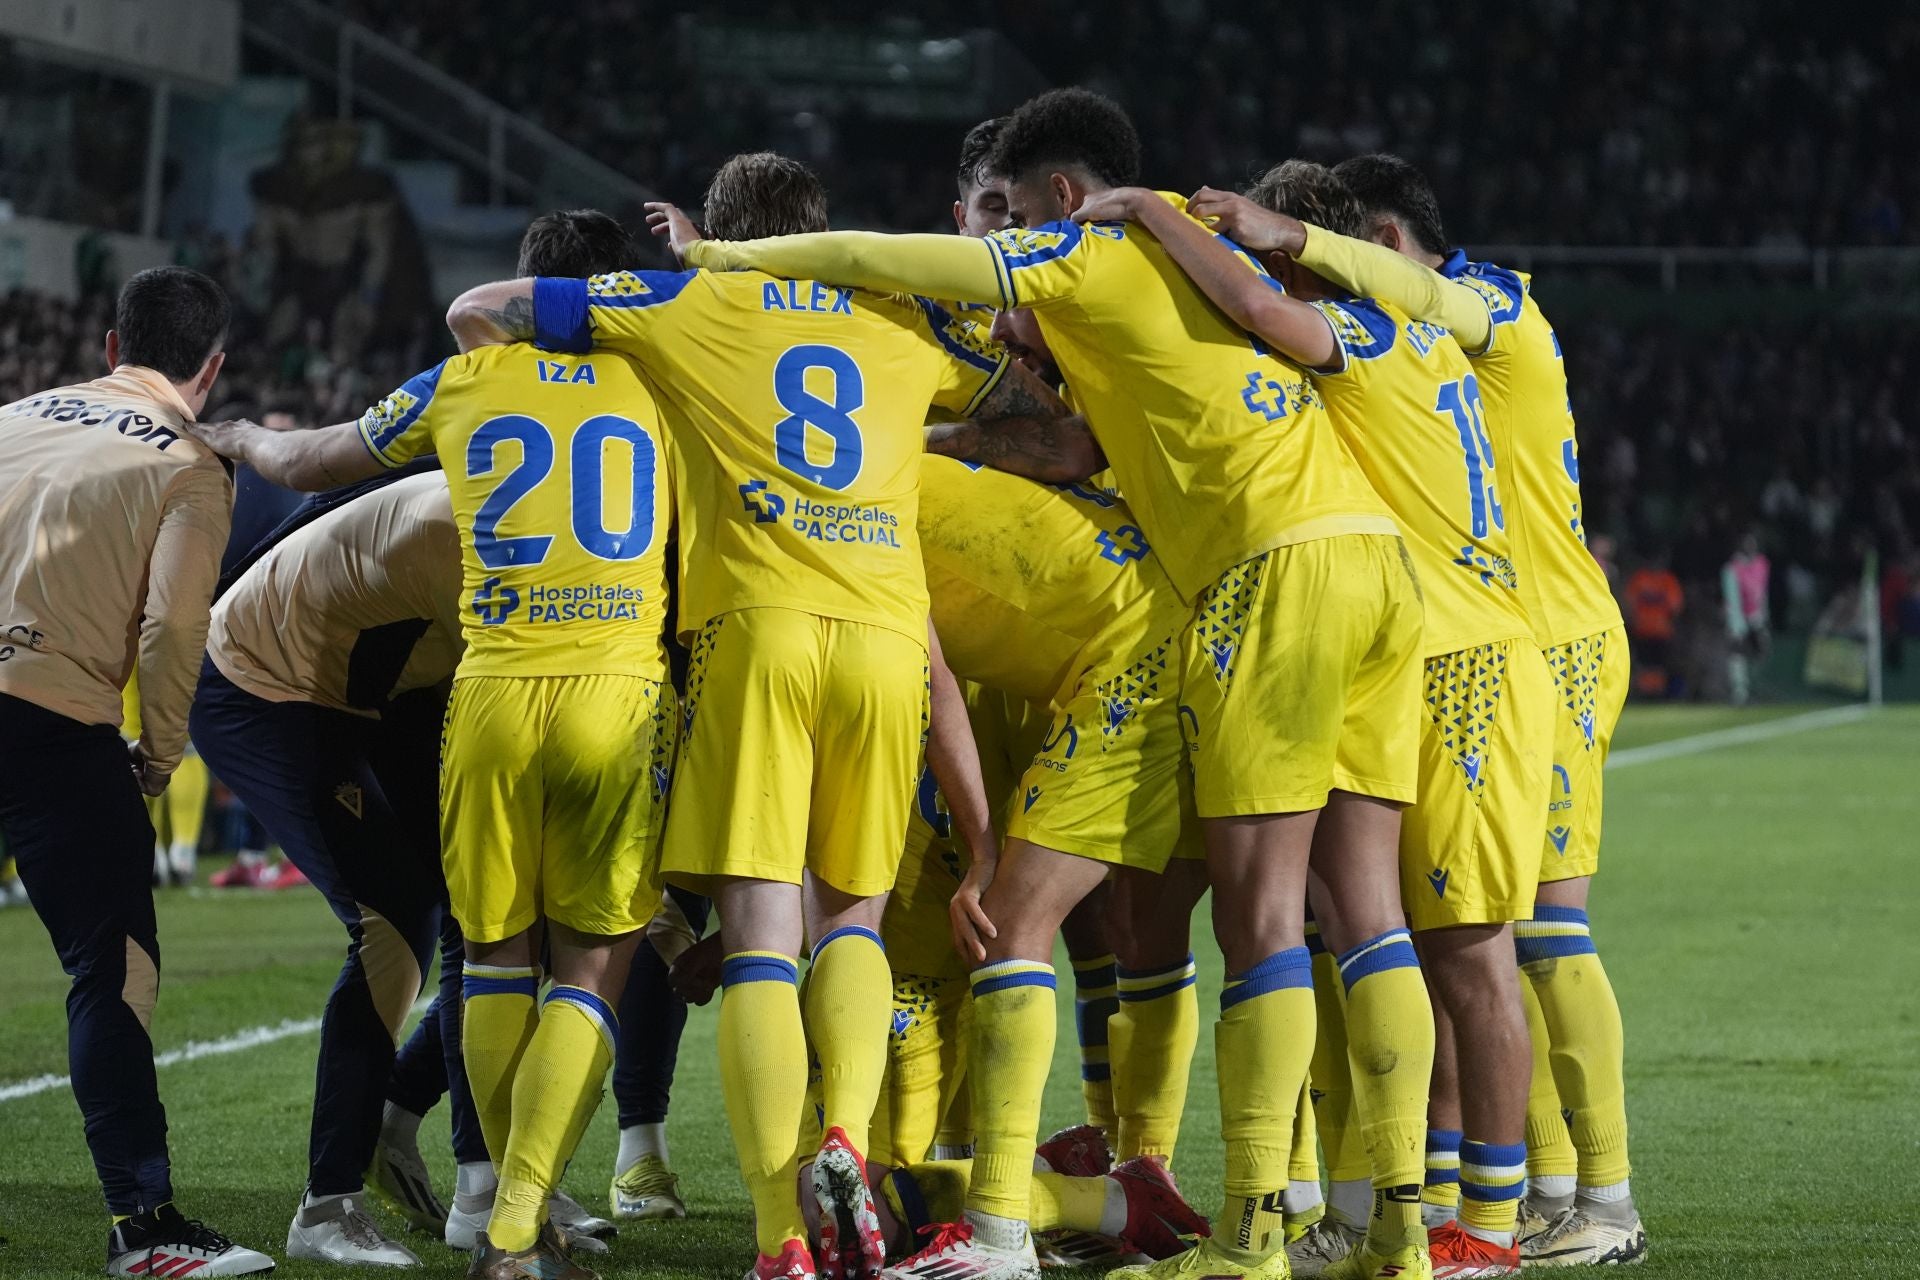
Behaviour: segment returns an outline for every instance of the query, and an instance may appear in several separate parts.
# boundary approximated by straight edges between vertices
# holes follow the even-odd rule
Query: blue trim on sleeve
[[[595,277],[587,283],[588,301],[591,307],[634,309],[651,307],[673,301],[700,272],[696,269],[678,272],[658,271],[619,272]],[[636,291],[622,291],[614,283],[625,279],[637,280],[642,287]]]
[[[592,349],[592,327],[589,314],[587,281],[580,279],[539,277],[534,280],[533,295],[536,345],[547,350],[584,354]]]
[[[378,455],[383,455],[385,449],[415,423],[431,401],[446,364],[445,359],[431,368],[416,375],[403,384],[395,394],[405,393],[413,398],[413,403],[402,413],[385,423],[374,426],[367,425],[368,418],[379,410],[377,406],[362,417],[363,437]]]
[[[947,352],[980,371],[991,374],[999,371],[1001,363],[971,349],[954,339],[947,329],[953,318],[947,311],[929,298],[917,295],[913,298],[925,315],[936,338]]]
[[[1000,256],[1009,272],[1044,263],[1067,255],[1080,245],[1084,236],[1084,226],[1070,220],[1058,220],[1030,230],[1032,234],[1060,234],[1063,238],[1055,244],[1039,247],[1022,254],[1007,254],[1003,251]]]
[[[1493,325],[1515,322],[1521,315],[1526,294],[1525,286],[1516,272],[1494,264],[1467,260],[1464,250],[1454,249],[1439,267],[1440,274],[1450,279],[1458,280],[1469,277],[1492,286],[1493,293],[1503,300],[1499,302],[1485,290],[1480,291],[1486,298]]]
[[[1373,359],[1385,354],[1393,348],[1398,332],[1397,324],[1373,299],[1356,297],[1338,300],[1325,300],[1320,305],[1323,312],[1337,310],[1351,320],[1373,340],[1362,347],[1350,342],[1336,325],[1335,336],[1349,356],[1361,359]]]

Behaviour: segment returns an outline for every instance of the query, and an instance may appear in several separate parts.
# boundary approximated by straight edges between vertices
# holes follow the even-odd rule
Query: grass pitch
[[[1627,1019],[1635,1188],[1653,1243],[1640,1277],[1920,1277],[1920,936],[1910,918],[1919,898],[1920,708],[1893,708],[1849,724],[1614,769],[1609,776],[1605,869],[1596,886],[1593,925]],[[17,908],[0,919],[0,1236],[0,1276],[57,1277],[99,1274],[106,1221],[70,1093],[64,1086],[7,1098],[8,1086],[65,1071],[64,976],[33,913]],[[234,1052],[162,1068],[181,1206],[245,1243],[279,1256],[302,1183],[315,1039],[307,1031]],[[316,894],[170,891],[160,898],[164,978],[154,1034],[161,1051],[318,1016],[341,958],[342,933]],[[670,1135],[691,1218],[624,1229],[603,1274],[734,1280],[749,1264],[748,1202],[736,1176],[713,1068],[714,1008],[690,1019]],[[1203,1211],[1215,1207],[1220,1167],[1211,1036],[1202,1034],[1178,1166]],[[1630,707],[1617,749],[1781,715],[1783,711]],[[611,1106],[598,1114],[566,1181],[579,1200],[604,1209],[616,1133]],[[1069,1001],[1065,1000],[1045,1127],[1073,1122],[1079,1106]],[[463,1275],[464,1260],[432,1241],[410,1238],[432,1278]],[[421,1143],[451,1188],[444,1115],[425,1125]],[[1218,954],[1200,948],[1203,1015],[1219,988]],[[283,1277],[337,1276],[325,1265],[281,1262]]]

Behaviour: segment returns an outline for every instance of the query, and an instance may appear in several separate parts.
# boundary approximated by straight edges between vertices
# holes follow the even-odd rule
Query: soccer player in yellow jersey
[[[1399,907],[1399,807],[1415,798],[1421,607],[1394,521],[1338,437],[1311,379],[1230,324],[1141,228],[1064,221],[1091,194],[1136,181],[1139,142],[1125,113],[1102,96],[1073,88],[1040,95],[1009,117],[989,166],[1004,179],[1014,228],[985,238],[843,234],[688,247],[695,262],[877,288],[912,288],[959,300],[1031,309],[1146,538],[1194,614],[1181,640],[1181,685],[1227,979],[1217,1032],[1227,1193],[1221,1228],[1188,1264],[1217,1275],[1284,1275],[1279,1227],[1293,1114],[1306,1070],[1315,1019],[1303,933],[1307,868],[1317,826],[1327,824],[1323,876],[1334,904],[1322,924],[1374,974],[1353,991],[1354,1053],[1386,1069],[1365,1078],[1379,1116],[1423,1114],[1432,1049],[1432,1015]],[[1043,956],[1009,951],[1014,973],[977,971],[975,1044],[1009,1045],[1008,1053],[976,1056],[974,1095],[1023,1101],[975,1121],[979,1143],[1004,1153],[1004,1167],[978,1166],[969,1199],[970,1248],[1009,1257],[1025,1246],[1021,1162],[1048,1062],[1042,1052],[1053,975]],[[1417,1126],[1378,1136],[1408,1172],[1371,1221],[1381,1251],[1425,1259],[1415,1184],[1421,1133]],[[1054,893],[1070,854],[1001,860],[987,914]],[[1019,433],[1004,433],[979,457],[1018,466]]]
[[[1576,437],[1558,339],[1532,296],[1528,277],[1451,249],[1430,186],[1416,168],[1397,157],[1368,154],[1334,168],[1368,211],[1367,241],[1286,219],[1275,219],[1259,229],[1228,226],[1264,248],[1283,250],[1327,279],[1397,304],[1414,316],[1451,329],[1470,357],[1482,390],[1489,433],[1502,466],[1505,506],[1521,593],[1554,676],[1558,711],[1551,779],[1549,822],[1534,918],[1515,927],[1534,1025],[1536,1075],[1551,1074],[1559,1099],[1537,1085],[1528,1123],[1530,1188],[1521,1252],[1531,1265],[1634,1261],[1646,1251],[1646,1237],[1629,1193],[1621,1014],[1588,930],[1586,906],[1600,835],[1602,769],[1628,683],[1628,654],[1617,605],[1584,542]],[[1215,213],[1215,196],[1203,192],[1195,206]],[[1573,1115],[1571,1137],[1558,1112],[1561,1104]]]
[[[1449,333],[1378,300],[1352,297],[1284,257],[1270,261],[1291,297],[1253,283],[1223,243],[1149,191],[1110,192],[1077,217],[1139,217],[1232,318],[1314,371],[1344,438],[1405,529],[1424,591],[1427,714],[1422,723],[1421,794],[1402,827],[1402,893],[1439,1016],[1457,1050],[1458,1099],[1435,1096],[1430,1128],[1465,1131],[1461,1160],[1476,1187],[1500,1193],[1469,1200],[1460,1227],[1434,1238],[1435,1276],[1518,1274],[1513,1215],[1524,1177],[1529,1060],[1526,1021],[1514,951],[1513,921],[1531,914],[1546,821],[1552,726],[1552,682],[1519,593],[1478,385],[1465,355]],[[1271,170],[1250,192],[1249,202],[1345,231],[1365,229],[1359,200],[1323,165],[1294,161]],[[1326,1250],[1301,1243],[1294,1252],[1298,1272],[1323,1259]],[[1369,1274],[1358,1258],[1330,1268],[1329,1275]]]
[[[922,429],[931,409],[953,416],[1063,413],[1059,401],[969,325],[926,299],[765,276],[688,270],[482,286],[458,302],[450,318],[562,349],[614,348],[653,372],[676,418],[681,491],[681,628],[692,641],[685,743],[662,861],[667,878],[715,897],[727,955],[720,1029],[722,1085],[755,1211],[760,1274],[801,1275],[814,1269],[792,1198],[794,1147],[807,1078],[796,956],[811,941],[805,1029],[822,1063],[826,1138],[813,1175],[828,1230],[822,1268],[833,1276],[877,1273],[883,1259],[860,1159],[884,1070],[891,980],[877,931],[895,873],[928,715],[928,604],[916,533]],[[825,191],[805,165],[763,152],[733,158],[716,173],[704,212],[717,231],[779,235],[825,228]],[[970,848],[993,840],[963,709],[950,676],[937,686],[930,759]],[[953,768],[972,775],[960,788],[950,785]]]
[[[652,389],[635,363],[610,351],[556,358],[521,344],[471,347],[415,378],[354,422],[295,434],[229,424],[204,431],[208,443],[291,488],[325,488],[436,452],[447,475],[463,556],[462,619],[467,643],[449,707],[442,754],[442,847],[452,905],[467,940],[463,1047],[481,1124],[499,1176],[491,1215],[468,1274],[493,1280],[585,1280],[546,1218],[548,1199],[599,1098],[616,1039],[615,1011],[634,947],[658,900],[657,854],[678,722],[664,660],[665,553],[674,504],[669,449]],[[583,272],[631,265],[635,247],[618,223],[601,213],[577,212],[538,218],[522,243],[522,269]],[[536,924],[546,922],[554,984],[540,1003]]]

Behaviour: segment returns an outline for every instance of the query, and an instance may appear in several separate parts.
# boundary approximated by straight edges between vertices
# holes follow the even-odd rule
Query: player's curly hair
[[[537,276],[579,278],[637,268],[643,260],[638,245],[624,226],[611,215],[592,209],[577,209],[541,214],[530,223],[520,243],[517,272],[520,277]]]
[[[986,167],[992,148],[1005,126],[1006,117],[994,117],[975,124],[963,138],[957,170],[958,194],[964,198],[972,188],[984,186],[991,176]]]
[[[1334,166],[1333,172],[1358,197],[1373,226],[1389,218],[1401,224],[1426,252],[1444,256],[1451,251],[1433,190],[1425,176],[1415,165],[1397,156],[1385,153],[1370,153],[1350,158]]]
[[[704,197],[704,228],[707,235],[720,240],[742,240],[827,230],[827,191],[816,174],[800,161],[771,152],[735,154],[716,171]]]
[[[1368,230],[1367,212],[1356,195],[1325,165],[1308,160],[1291,159],[1271,168],[1245,191],[1246,196],[1262,206],[1343,235],[1364,238]]]
[[[1137,182],[1141,155],[1138,135],[1126,111],[1111,99],[1082,87],[1055,89],[1029,100],[1008,117],[987,162],[993,174],[1020,181],[1045,166],[1077,166],[1107,186],[1128,186]]]

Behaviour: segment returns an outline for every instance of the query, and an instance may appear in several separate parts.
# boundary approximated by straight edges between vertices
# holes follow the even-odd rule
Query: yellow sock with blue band
[[[536,967],[484,965],[468,961],[463,967],[462,1049],[466,1072],[489,1156],[496,1162],[504,1158],[511,1124],[514,1076],[539,1024],[538,989],[541,975]]]
[[[1355,1106],[1368,1156],[1375,1203],[1368,1233],[1376,1249],[1384,1253],[1426,1242],[1420,1215],[1420,1189],[1425,1173],[1426,1115],[1434,1052],[1433,1011],[1408,930],[1395,928],[1361,943],[1337,957],[1345,994],[1349,1058]]]
[[[1587,913],[1579,908],[1538,905],[1533,919],[1515,924],[1516,954],[1539,1004],[1550,1047],[1548,1057],[1560,1102],[1570,1115],[1571,1139],[1576,1152],[1580,1188],[1613,1188],[1617,1198],[1624,1198],[1630,1170],[1624,1088],[1624,1032],[1617,1000],[1591,935]]]
[[[1043,1094],[1056,1038],[1056,977],[1051,965],[1038,961],[1008,960],[980,966],[970,973],[973,1015],[968,1071],[974,1101],[975,1155],[967,1208],[1005,1219],[1026,1221],[1030,1205],[1032,1169]]]
[[[1191,953],[1175,964],[1152,969],[1117,968],[1118,1011],[1109,1025],[1116,1068],[1113,1090],[1118,1132],[1114,1147],[1118,1161],[1149,1154],[1171,1162],[1185,1106],[1193,1056],[1199,1033],[1196,969]]]
[[[512,1091],[512,1118],[488,1232],[492,1244],[515,1253],[532,1247],[545,1216],[549,1198],[599,1102],[606,1075],[612,1064],[618,1037],[617,1018],[611,1006],[597,994],[580,987],[557,984],[545,996],[538,1025],[515,1073]]]
[[[1278,951],[1242,973],[1227,976],[1220,997],[1221,1016],[1216,1026],[1216,1059],[1225,1159],[1223,1209],[1215,1224],[1214,1242],[1238,1262],[1268,1256],[1283,1243],[1284,1201],[1293,1137],[1293,1117],[1310,1061],[1315,1018],[1309,953],[1304,946]]]
[[[1459,1149],[1460,1227],[1471,1235],[1502,1247],[1513,1246],[1518,1207],[1526,1186],[1526,1149],[1524,1143],[1494,1144],[1465,1139]]]
[[[848,925],[826,934],[813,949],[804,999],[805,1023],[821,1068],[822,1129],[840,1127],[863,1157],[869,1150],[870,1122],[878,1103],[887,1061],[894,985],[882,941],[873,930]]]
[[[1117,1124],[1110,1041],[1110,1022],[1118,1010],[1115,957],[1110,954],[1072,963],[1075,983],[1075,1021],[1081,1061],[1081,1088],[1088,1123],[1107,1134],[1110,1144],[1115,1140]]]
[[[795,1142],[807,1093],[808,1057],[797,986],[798,971],[795,959],[775,951],[744,951],[726,956],[722,968],[722,996],[717,1039],[722,1090],[741,1170],[755,1209],[755,1235],[760,1253],[777,1257],[787,1240],[808,1238],[796,1195],[797,1164]]]

